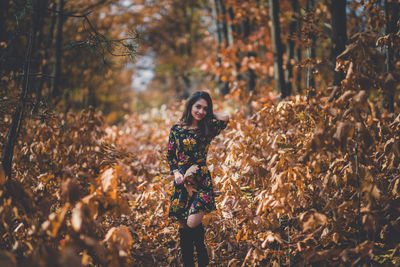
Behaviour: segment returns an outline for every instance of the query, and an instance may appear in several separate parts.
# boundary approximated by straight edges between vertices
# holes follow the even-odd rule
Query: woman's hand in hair
[[[215,119],[225,121],[229,121],[230,117],[228,114],[222,113],[214,113],[214,115]]]

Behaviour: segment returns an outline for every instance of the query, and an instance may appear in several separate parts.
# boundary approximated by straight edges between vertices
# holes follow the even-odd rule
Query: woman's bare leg
[[[201,224],[202,220],[204,216],[204,212],[201,211],[201,212],[194,214],[190,215],[187,220],[187,223],[188,227],[193,228],[194,228]]]

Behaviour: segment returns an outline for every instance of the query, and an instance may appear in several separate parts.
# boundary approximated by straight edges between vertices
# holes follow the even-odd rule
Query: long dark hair
[[[200,99],[204,99],[207,103],[207,113],[205,117],[199,122],[199,129],[202,136],[209,137],[214,134],[215,130],[213,126],[212,121],[215,117],[213,113],[213,107],[212,100],[210,96],[207,92],[203,91],[195,91],[189,98],[186,103],[184,111],[180,120],[180,123],[184,126],[190,126],[193,121],[193,117],[191,113],[192,108],[194,104]]]

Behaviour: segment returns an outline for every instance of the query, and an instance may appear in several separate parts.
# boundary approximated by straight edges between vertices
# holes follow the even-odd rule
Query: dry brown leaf
[[[119,248],[120,249],[125,250],[129,250],[133,242],[133,238],[127,226],[121,225],[123,226],[114,227],[110,228],[106,235],[103,241],[104,242],[112,242],[118,244]]]

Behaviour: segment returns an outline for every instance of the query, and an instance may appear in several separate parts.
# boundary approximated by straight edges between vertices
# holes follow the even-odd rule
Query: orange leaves
[[[130,249],[133,243],[133,239],[131,234],[129,230],[126,226],[122,225],[122,226],[110,228],[104,238],[103,242],[108,242],[112,243],[117,247],[119,252],[119,256],[123,257],[128,255]]]
[[[77,203],[72,211],[71,222],[71,224],[73,228],[76,232],[79,232],[81,229],[83,223],[84,213],[83,208],[84,210],[84,204],[82,203]]]
[[[0,185],[1,187],[4,183],[5,185],[6,180],[6,176],[3,168],[2,163],[0,163]]]
[[[352,133],[350,131],[351,127],[350,123],[344,122],[339,122],[337,127],[336,130],[335,135],[334,133],[333,138],[339,141],[340,142],[344,142],[346,137],[351,137],[352,135]]]
[[[44,221],[41,226],[42,231],[43,230],[49,235],[54,238],[58,236],[58,232],[60,228],[64,223],[65,216],[68,211],[70,207],[69,203],[67,203],[67,204],[63,206],[60,212],[56,213],[51,213],[48,218],[48,220]]]
[[[360,257],[360,261],[368,260],[367,244],[354,247],[356,231],[365,239],[366,231],[373,232],[386,249],[392,246],[398,220],[393,204],[399,199],[400,180],[398,176],[400,116],[377,119],[371,109],[376,105],[363,91],[351,91],[343,94],[339,89],[331,102],[317,95],[308,105],[304,96],[298,96],[274,106],[272,99],[254,100],[255,114],[250,118],[239,112],[232,117],[229,128],[210,145],[208,161],[215,188],[218,210],[205,216],[206,241],[214,266],[262,265],[266,262],[288,262],[289,255],[302,262],[350,264]],[[68,124],[62,119],[37,128],[39,132],[30,129],[24,136],[22,146],[16,153],[18,161],[17,176],[24,184],[35,213],[47,212],[38,222],[16,205],[23,197],[2,198],[0,218],[10,230],[4,232],[6,244],[10,232],[20,244],[8,243],[25,253],[29,246],[24,240],[36,240],[32,247],[48,248],[42,236],[61,254],[69,247],[79,251],[79,260],[91,264],[106,264],[108,260],[113,263],[147,265],[147,258],[159,265],[179,265],[176,225],[166,219],[172,179],[169,174],[164,155],[169,127],[178,119],[179,111],[162,108],[142,115],[134,114],[127,118],[124,127],[104,127],[94,113],[87,112],[75,118],[69,117]],[[13,188],[13,196],[24,196],[22,188]],[[36,205],[36,201],[50,202],[49,207]],[[24,218],[22,222],[14,223],[13,218]]]
[[[62,201],[66,202],[75,203],[80,197],[81,192],[81,188],[79,184],[76,180],[69,178],[68,179],[61,183],[61,197]]]
[[[243,241],[248,239],[248,231],[247,233],[246,229],[240,229],[237,235],[236,236],[236,241]]]
[[[105,170],[99,178],[101,183],[102,189],[105,192],[111,191],[115,191],[115,190],[117,186],[117,180],[116,171],[112,168],[108,168],[110,169]]]
[[[318,226],[327,224],[328,221],[326,215],[316,212],[312,213],[306,213],[300,214],[299,220],[303,222],[302,228],[303,226],[303,231],[305,232],[309,230],[315,230]]]

